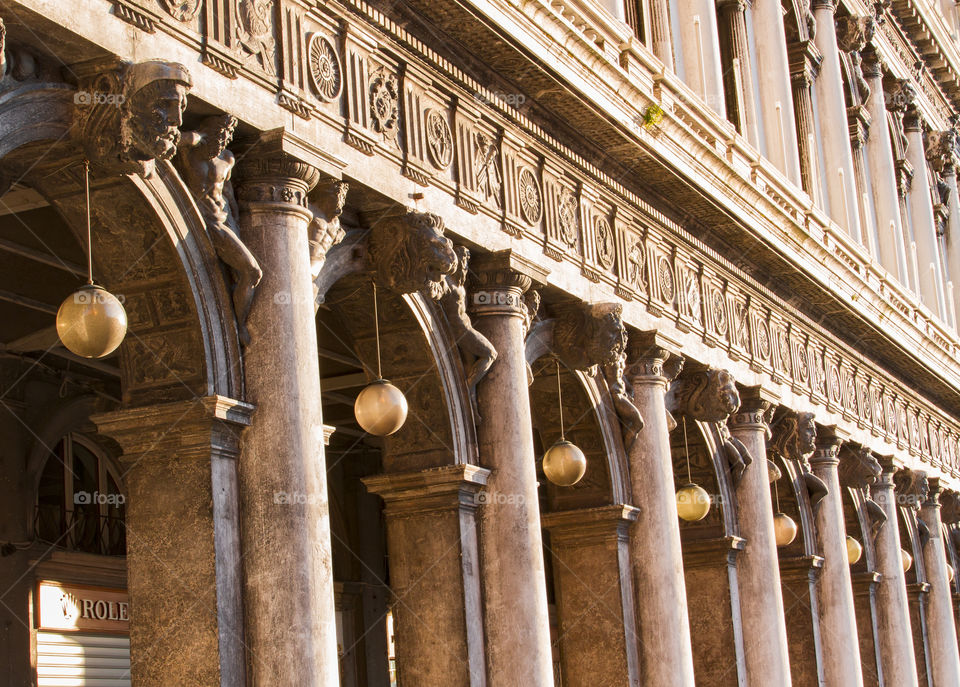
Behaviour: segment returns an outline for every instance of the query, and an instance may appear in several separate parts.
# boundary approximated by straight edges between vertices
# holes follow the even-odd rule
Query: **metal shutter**
[[[63,634],[37,631],[37,669],[38,687],[131,687],[129,637],[121,635]]]

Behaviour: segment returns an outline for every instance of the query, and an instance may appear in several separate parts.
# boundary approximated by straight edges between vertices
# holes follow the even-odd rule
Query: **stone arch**
[[[124,296],[131,330],[120,349],[123,401],[128,405],[218,394],[234,398],[242,398],[242,371],[236,329],[227,284],[195,204],[171,164],[165,161],[150,178],[92,173],[91,204],[93,209],[95,277],[108,288]],[[5,123],[0,133],[0,190],[17,179],[35,190],[51,204],[81,243],[85,246],[85,218],[81,169],[82,153],[70,136],[73,119],[73,90],[63,83],[27,83],[0,96],[0,115]]]

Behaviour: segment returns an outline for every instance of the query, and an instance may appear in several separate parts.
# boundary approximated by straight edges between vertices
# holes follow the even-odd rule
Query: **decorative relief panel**
[[[343,89],[343,70],[339,56],[333,42],[325,36],[318,33],[312,33],[308,39],[307,48],[307,59],[310,81],[313,89],[318,98],[326,103],[338,99]]]
[[[389,141],[396,141],[399,124],[399,81],[397,76],[389,71],[384,67],[379,66],[370,77],[369,88],[370,115],[373,130],[382,135],[383,139]]]
[[[236,24],[236,35],[243,50],[252,58],[252,62],[271,75],[276,74],[276,61],[277,51],[274,27],[274,0],[236,0],[235,10]]]
[[[201,7],[202,0],[162,0],[162,4],[167,12],[174,18],[182,22],[188,22],[195,19]]]
[[[543,214],[543,199],[539,183],[534,172],[527,168],[522,168],[518,175],[518,191],[520,214],[527,223],[533,226],[539,223]]]

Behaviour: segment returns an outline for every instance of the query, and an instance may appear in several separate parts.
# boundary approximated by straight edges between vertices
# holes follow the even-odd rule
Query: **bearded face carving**
[[[675,409],[697,420],[707,422],[725,422],[729,415],[740,407],[740,398],[732,374],[726,370],[711,367],[682,377],[678,381],[674,394]]]
[[[769,443],[770,449],[786,459],[793,459],[806,466],[807,464],[806,458],[816,449],[816,426],[813,413],[805,412],[796,413],[789,411],[775,421],[771,427],[772,437]]]
[[[401,294],[423,292],[434,300],[440,300],[445,290],[444,277],[454,273],[459,262],[451,241],[445,237],[443,221],[439,216],[431,213],[408,210],[404,215],[389,217],[375,223],[371,230],[367,245],[369,262],[376,273],[377,282]]]
[[[926,500],[929,493],[929,485],[926,472],[904,468],[894,472],[894,486],[899,502],[917,510]]]

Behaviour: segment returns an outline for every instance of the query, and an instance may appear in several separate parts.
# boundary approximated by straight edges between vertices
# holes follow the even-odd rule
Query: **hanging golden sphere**
[[[558,486],[568,487],[577,483],[584,475],[587,465],[586,459],[582,451],[574,444],[566,440],[559,440],[544,453],[543,460],[543,470],[549,481]]]
[[[846,551],[848,563],[849,565],[853,565],[858,562],[863,552],[863,548],[859,541],[853,537],[848,535],[846,538]]]
[[[902,569],[904,573],[908,572],[911,568],[913,563],[913,558],[911,554],[907,551],[905,549],[901,549],[901,557]]]
[[[782,473],[779,467],[773,461],[768,459],[767,461],[768,477],[768,481],[772,483],[778,480],[782,477]]]
[[[796,537],[798,530],[797,524],[790,516],[781,512],[777,512],[774,517],[774,528],[776,545],[781,547],[786,546],[792,543]]]
[[[703,488],[695,484],[691,483],[683,486],[676,493],[676,499],[678,514],[680,518],[686,521],[691,522],[702,520],[709,512],[711,505],[711,500],[709,494]]]
[[[56,318],[56,329],[61,342],[65,347],[76,355],[88,358],[103,358],[117,349],[124,339],[127,329],[127,317],[123,306],[115,296],[102,287],[92,284],[87,284],[82,286],[66,298],[59,307]]]
[[[358,424],[368,433],[377,436],[387,436],[399,430],[404,424],[408,410],[408,406],[404,393],[384,379],[378,379],[366,386],[357,396],[354,407],[355,415]]]
[[[955,575],[955,571],[953,566],[951,564],[947,564],[948,583],[953,583]]]

